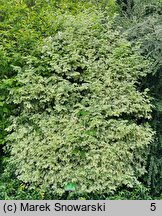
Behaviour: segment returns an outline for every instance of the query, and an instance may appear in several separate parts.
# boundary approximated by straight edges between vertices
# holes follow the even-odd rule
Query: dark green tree
[[[147,59],[152,63],[151,69],[151,73],[147,75],[145,79],[141,80],[142,82],[138,88],[142,90],[147,87],[150,89],[150,94],[154,99],[153,101],[154,105],[153,112],[152,126],[156,132],[156,137],[150,148],[150,153],[148,159],[148,173],[143,180],[148,187],[150,187],[153,195],[160,195],[162,192],[162,1],[158,0],[146,0],[142,1],[134,0],[134,4],[133,8],[131,12],[131,17],[127,16],[125,12],[122,13],[123,20],[120,24],[123,26],[122,30],[130,41],[135,44],[139,44],[139,52]]]

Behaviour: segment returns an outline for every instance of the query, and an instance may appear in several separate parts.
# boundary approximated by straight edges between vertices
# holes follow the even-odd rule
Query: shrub
[[[146,90],[142,92],[137,91],[136,86],[140,77],[146,76],[149,64],[131,48],[131,44],[120,36],[119,31],[113,31],[109,19],[104,17],[101,13],[85,11],[74,16],[66,14],[57,17],[60,28],[56,33],[45,39],[43,44],[37,48],[40,54],[34,57],[26,56],[26,66],[12,66],[17,73],[15,79],[19,86],[11,89],[8,104],[13,103],[17,108],[14,115],[10,118],[11,124],[7,129],[8,133],[7,140],[11,155],[9,162],[16,170],[16,177],[26,184],[44,189],[48,187],[56,194],[63,194],[65,190],[72,186],[76,193],[112,193],[120,187],[124,185],[132,187],[138,183],[138,179],[146,172],[145,167],[149,144],[152,140],[153,132],[146,122],[150,117],[151,105]]]

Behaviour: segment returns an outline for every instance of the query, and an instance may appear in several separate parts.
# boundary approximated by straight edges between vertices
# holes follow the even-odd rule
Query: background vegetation
[[[162,195],[162,90],[162,78],[161,74],[162,64],[162,1],[158,0],[115,0],[101,0],[97,1],[79,0],[36,0],[0,0],[0,88],[1,92],[0,97],[0,199],[160,199]]]

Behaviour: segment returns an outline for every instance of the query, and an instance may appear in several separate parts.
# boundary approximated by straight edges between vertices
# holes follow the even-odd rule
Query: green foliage
[[[51,192],[50,188],[49,188],[45,190],[41,189],[38,187],[34,187],[34,186],[29,188],[28,184],[26,184],[23,182],[17,179],[12,167],[8,166],[4,173],[0,176],[0,200],[45,200],[43,199],[47,200],[62,199],[62,197],[58,196]],[[64,197],[67,198],[67,196]]]
[[[162,39],[162,0],[148,0],[142,1],[136,0],[131,14],[131,18],[123,17],[122,25],[127,37],[131,41],[135,44],[139,44],[139,51],[145,58],[149,59],[151,63],[150,68],[151,73],[143,79],[140,85],[139,84],[139,89],[150,88],[150,94],[154,97],[154,101],[153,118],[151,124],[156,132],[156,138],[150,147],[150,151],[148,159],[148,163],[147,167],[148,173],[143,180],[146,185],[150,187],[153,196],[162,194],[162,146],[161,144],[162,128],[161,124],[162,120],[162,102],[161,104],[162,98],[161,99],[162,91],[162,73],[161,75],[162,67]]]
[[[41,200],[45,194],[38,192],[36,188],[34,189],[30,189],[26,188],[25,184],[21,183],[17,180],[16,176],[8,176],[1,178],[0,187],[0,200]],[[12,179],[9,179],[9,177],[12,177]]]
[[[152,139],[153,132],[147,123],[143,123],[142,118],[146,121],[150,119],[151,105],[146,89],[142,92],[136,90],[139,78],[145,77],[149,70],[149,62],[145,60],[133,49],[128,41],[121,37],[119,32],[112,29],[110,18],[105,18],[102,13],[85,10],[75,15],[65,14],[57,15],[57,30],[50,36],[46,36],[43,42],[38,44],[33,51],[37,54],[25,56],[25,65],[13,65],[12,67],[16,72],[15,80],[18,85],[10,89],[7,104],[12,104],[17,108],[10,118],[11,124],[7,129],[8,135],[6,139],[10,155],[9,164],[16,169],[16,175],[18,179],[32,187],[41,187],[41,191],[49,187],[54,194],[62,196],[65,192],[64,187],[69,184],[76,185],[76,194],[104,193],[111,194],[122,186],[134,187],[139,182],[139,178],[146,172],[145,166],[148,153],[148,147]]]
[[[108,200],[152,200],[152,197],[150,196],[150,192],[148,188],[145,187],[141,184],[137,185],[134,188],[130,189],[121,189],[117,192],[116,193],[115,195],[107,197]]]

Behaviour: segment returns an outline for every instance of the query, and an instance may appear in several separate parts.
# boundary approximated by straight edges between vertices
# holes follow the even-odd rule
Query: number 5
[[[156,203],[151,203],[150,209],[151,211],[155,211],[156,209]]]

